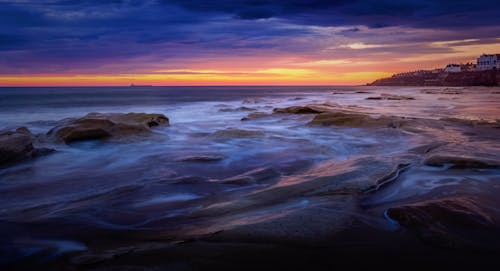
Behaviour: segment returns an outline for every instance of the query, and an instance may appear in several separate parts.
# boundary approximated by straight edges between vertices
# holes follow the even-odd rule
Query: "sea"
[[[144,112],[165,114],[171,125],[154,127],[152,136],[120,141],[93,140],[68,144],[48,143],[48,147],[55,149],[53,153],[0,169],[0,263],[8,264],[32,257],[51,259],[105,245],[106,236],[116,232],[138,232],[176,231],[184,227],[191,228],[205,218],[195,215],[209,206],[230,202],[236,197],[244,197],[277,183],[253,183],[245,185],[220,184],[219,181],[262,169],[276,171],[281,178],[303,177],[305,172],[325,163],[339,164],[362,157],[372,157],[389,160],[419,146],[420,142],[413,134],[394,129],[387,131],[354,127],[322,127],[307,125],[313,114],[273,114],[273,109],[297,105],[326,104],[371,114],[434,119],[449,117],[471,120],[494,121],[500,117],[500,101],[497,88],[454,88],[455,95],[441,87],[297,86],[149,87],[0,87],[0,131],[26,127],[34,134],[44,135],[63,119],[81,117],[91,112],[110,113]],[[392,206],[417,199],[472,190],[487,199],[500,190],[500,170],[453,169],[418,165],[409,168],[389,187],[363,198],[360,207],[351,215],[375,228],[387,232],[399,231],[400,227],[384,212]],[[305,196],[279,205],[280,213],[309,205],[315,201]],[[219,131],[228,129],[259,131],[261,136],[223,137],[213,136]],[[376,100],[367,98],[387,93],[411,96],[413,100]],[[253,112],[269,113],[269,117],[241,120]],[[258,219],[273,219],[277,211],[276,206],[269,209],[269,216]],[[242,224],[241,217],[237,222],[224,219],[224,223]],[[196,160],[200,156],[218,158]]]

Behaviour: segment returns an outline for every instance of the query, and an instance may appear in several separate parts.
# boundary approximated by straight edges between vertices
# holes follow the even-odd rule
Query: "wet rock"
[[[410,153],[421,154],[426,154],[434,150],[447,144],[446,142],[434,142],[432,143],[426,144],[419,146],[416,147],[409,150]]]
[[[175,160],[177,161],[180,162],[214,162],[222,160],[225,158],[223,155],[213,154],[201,154],[203,155],[198,155],[182,157]]]
[[[389,94],[382,93],[380,96],[375,96],[366,98],[366,100],[412,100],[416,99],[414,97],[401,95]]]
[[[355,113],[333,112],[328,112],[316,115],[313,120],[308,124],[313,125],[322,125],[327,126],[332,125],[336,126],[357,127],[371,127],[369,128],[383,127],[398,128],[405,124],[408,120],[404,118],[400,117],[392,116],[386,116],[374,117],[364,114]]]
[[[13,163],[22,161],[28,159],[49,154],[56,150],[48,148],[40,147],[35,147],[35,136],[25,127],[21,127],[13,131],[0,131],[0,166]]]
[[[442,89],[425,89],[421,90],[421,93],[428,94],[449,94],[454,95],[459,94],[463,94],[463,88],[446,88]]]
[[[329,237],[350,227],[353,218],[350,214],[359,208],[358,196],[366,191],[376,187],[400,169],[399,165],[387,159],[376,159],[372,157],[360,157],[347,161],[330,161],[324,162],[300,174],[277,177],[278,181],[270,186],[233,199],[229,201],[215,203],[192,213],[196,215],[214,217],[214,221],[208,222],[206,227],[195,230],[195,234],[203,234],[217,232],[217,239],[238,240],[269,240],[299,243],[317,243]]]
[[[292,107],[280,108],[276,108],[272,111],[275,113],[280,113],[299,114],[316,114],[321,113],[327,111],[314,106],[290,106]]]
[[[466,119],[450,117],[446,117],[448,118],[440,118],[441,121],[449,122],[451,123],[458,124],[475,127],[483,127],[500,128],[500,121],[499,119],[495,120],[491,120],[473,119]]]
[[[105,114],[99,113],[90,113],[81,118],[63,120],[62,123],[52,129],[47,133],[48,137],[56,141],[62,141],[67,143],[75,141],[85,140],[102,139],[110,137],[118,138],[135,134],[146,134],[151,132],[151,128],[160,125],[168,125],[169,121],[167,117],[161,114],[131,113],[121,114],[123,113],[109,113]]]
[[[230,112],[247,111],[254,111],[258,109],[246,107],[242,106],[244,107],[232,108],[223,108],[218,110],[221,112]]]
[[[360,157],[345,162],[333,161],[328,161],[314,167],[298,175],[286,176],[280,177],[277,183],[265,189],[247,195],[243,198],[239,198],[233,201],[210,206],[201,211],[204,214],[217,215],[249,208],[254,208],[254,206],[269,206],[298,198],[309,197],[340,196],[347,195],[351,196],[358,195],[382,185],[384,181],[393,176],[401,169],[399,165],[404,163],[395,163],[392,161],[387,161],[383,159],[375,159],[371,157]],[[247,184],[245,177],[248,173],[241,176],[231,178],[233,182]]]
[[[269,181],[276,178],[280,177],[280,173],[272,168],[258,168],[242,174],[221,180],[218,180],[214,182],[229,184],[242,185],[258,184]]]
[[[265,100],[261,98],[247,98],[243,100],[243,103],[247,104],[251,104],[260,103],[264,102]]]
[[[117,258],[133,252],[137,249],[135,248],[137,247],[132,246],[128,247],[121,247],[114,249],[106,250],[99,253],[95,253],[89,252],[83,253],[70,259],[70,262],[77,265],[89,265],[98,263]]]
[[[20,128],[15,131],[8,131],[0,132],[0,165],[17,162],[30,158],[34,155],[35,149],[33,146],[33,139],[31,133],[25,128]]]
[[[248,130],[232,128],[230,128],[223,130],[219,130],[212,134],[212,136],[218,139],[224,139],[243,138],[251,138],[264,136],[264,132],[259,130]]]
[[[405,227],[415,229],[421,238],[435,245],[443,246],[447,247],[454,246],[463,242],[463,237],[460,233],[461,229],[475,230],[492,228],[496,225],[494,219],[478,205],[474,199],[470,197],[457,196],[439,199],[429,200],[391,208],[387,210],[387,215]]]
[[[271,116],[272,115],[267,113],[261,112],[254,112],[247,115],[247,116],[242,118],[241,121],[245,121],[257,119],[264,118]]]
[[[437,153],[431,155],[424,160],[424,164],[431,166],[443,166],[447,164],[453,164],[453,167],[458,168],[500,168],[500,160],[498,159],[490,158],[480,155],[477,156],[473,154],[465,154],[443,153]]]

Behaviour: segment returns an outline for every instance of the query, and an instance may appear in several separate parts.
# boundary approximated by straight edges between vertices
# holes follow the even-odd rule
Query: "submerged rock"
[[[34,150],[32,138],[31,134],[23,128],[20,128],[15,131],[10,131],[0,132],[0,165],[16,162],[32,157]]]
[[[264,136],[264,132],[259,130],[248,130],[232,128],[230,128],[223,130],[219,130],[212,134],[212,136],[218,139],[223,139],[242,138],[248,138],[259,137]]]
[[[246,111],[254,111],[258,109],[247,107],[241,106],[243,107],[233,108],[225,108],[219,109],[219,112],[229,112]]]
[[[304,106],[292,106],[284,108],[276,108],[272,111],[275,113],[280,113],[299,114],[316,114],[325,112],[327,111],[323,108],[317,106],[311,105],[308,105]]]
[[[3,165],[22,161],[33,157],[47,154],[54,151],[52,149],[42,148],[35,148],[33,144],[34,137],[28,129],[24,127],[20,127],[14,131],[6,131],[0,132],[0,166]]]
[[[280,177],[280,173],[272,168],[259,168],[244,173],[239,175],[228,178],[221,180],[217,180],[213,182],[229,184],[244,185],[255,184],[259,184],[263,182],[272,180]]]
[[[265,100],[261,98],[247,98],[243,100],[243,103],[246,104],[253,104],[265,102]]]
[[[101,113],[90,113],[81,118],[63,120],[62,123],[50,130],[47,134],[49,137],[57,141],[69,142],[85,140],[101,139],[111,137],[121,137],[136,134],[142,134],[151,132],[151,127],[162,125],[168,125],[169,121],[167,117],[161,114],[131,113],[109,113],[105,114]]]
[[[337,126],[358,127],[371,127],[369,128],[384,127],[398,128],[408,121],[406,119],[401,117],[391,116],[386,116],[374,117],[364,114],[355,113],[333,112],[328,112],[316,115],[313,120],[308,124],[313,125],[326,125],[324,126],[333,125]]]
[[[486,157],[482,156],[466,155],[460,155],[449,153],[437,153],[430,156],[424,160],[424,164],[431,166],[443,166],[447,164],[453,164],[453,167],[460,168],[500,168],[500,160]]]
[[[463,94],[463,88],[457,89],[459,88],[445,88],[443,89],[425,89],[421,90],[421,93],[428,94]]]
[[[247,116],[242,118],[241,121],[246,121],[255,119],[264,118],[271,116],[270,114],[262,112],[254,112],[247,115]]]
[[[473,198],[456,196],[433,200],[428,200],[424,201],[391,208],[387,210],[387,215],[392,219],[398,222],[403,226],[417,230],[420,237],[427,241],[440,246],[454,246],[463,242],[459,229],[472,229],[477,230],[491,228],[495,226],[495,222],[493,218],[480,207]]]
[[[196,155],[183,157],[176,159],[176,161],[181,162],[214,162],[222,160],[225,158],[223,155],[213,154],[202,154],[200,155]]]
[[[414,97],[401,95],[389,94],[382,93],[380,96],[375,96],[366,98],[366,100],[412,100],[416,99]]]

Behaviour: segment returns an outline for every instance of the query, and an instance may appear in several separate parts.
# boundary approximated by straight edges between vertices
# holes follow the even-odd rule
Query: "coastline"
[[[31,136],[23,129],[15,132],[30,138],[36,148],[50,147],[56,151],[43,156],[30,157],[0,169],[2,247],[0,251],[6,270],[34,269],[83,270],[130,269],[233,269],[237,267],[249,270],[268,265],[296,269],[307,268],[326,269],[337,266],[393,266],[400,263],[444,265],[487,264],[495,260],[500,230],[500,214],[493,206],[498,206],[499,149],[498,94],[493,88],[460,88],[450,92],[441,87],[409,88],[347,87],[315,92],[297,91],[272,93],[265,91],[242,97],[228,91],[227,96],[197,100],[184,93],[181,102],[150,105],[148,99],[144,100],[145,106],[129,109],[140,113],[145,108],[159,114],[124,114],[130,100],[127,96],[115,107],[105,107],[107,114],[89,113],[102,107],[108,94],[103,92],[91,109],[87,94],[68,95],[72,103],[54,116],[53,100],[45,101],[50,114],[22,115],[30,121],[15,118],[17,108],[10,108],[13,123],[25,125],[34,132]],[[143,92],[131,93],[127,90],[116,96],[130,95],[136,103]],[[174,97],[160,96],[164,101]]]
[[[391,77],[378,79],[371,83],[366,84],[370,86],[447,86],[451,87],[472,86],[500,86],[500,70],[488,70],[486,71],[476,71],[454,72],[437,72],[415,73],[411,73],[399,76],[395,75]]]

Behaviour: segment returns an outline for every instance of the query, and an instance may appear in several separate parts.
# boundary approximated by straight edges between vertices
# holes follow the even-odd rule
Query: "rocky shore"
[[[168,125],[169,121],[166,116],[159,114],[131,113],[122,114],[118,113],[111,113],[107,114],[97,113],[90,113],[80,118],[70,119],[66,119],[59,121],[57,125],[45,134],[34,135],[26,127],[21,127],[13,131],[6,131],[0,132],[0,166],[11,164],[53,152],[54,149],[47,147],[56,142],[68,143],[85,140],[110,139],[110,138],[118,140],[133,136],[150,134],[152,132],[151,128],[160,125]]]
[[[410,74],[402,76],[391,76],[393,77],[379,79],[369,84],[371,86],[500,86],[500,71],[496,70],[488,70],[486,71],[476,71],[456,72],[450,73],[444,72],[417,74]]]
[[[391,263],[395,268],[403,264],[440,266],[441,261],[453,261],[442,266],[461,266],[470,262],[490,263],[500,247],[500,202],[496,196],[500,157],[500,120],[452,118],[435,118],[383,113],[355,106],[317,102],[273,108],[270,112],[259,107],[239,110],[248,113],[241,121],[246,127],[216,129],[210,132],[196,132],[196,144],[200,150],[208,141],[221,146],[242,144],[279,136],[257,128],[265,122],[282,122],[292,119],[296,124],[293,129],[303,129],[313,136],[338,132],[342,134],[353,133],[356,148],[374,148],[373,154],[362,154],[312,162],[308,156],[290,162],[283,160],[280,168],[269,163],[244,171],[210,178],[189,169],[191,165],[206,164],[208,169],[215,163],[225,163],[228,155],[200,151],[189,155],[172,157],[172,163],[186,168],[190,175],[161,169],[169,154],[154,156],[152,169],[160,170],[156,177],[73,202],[66,201],[23,210],[22,215],[4,209],[2,215],[9,223],[2,224],[3,229],[30,227],[33,220],[38,224],[31,234],[35,235],[63,225],[64,237],[86,245],[61,245],[7,265],[7,270],[30,269],[39,264],[52,270],[191,270],[208,269],[231,270],[236,266],[243,270],[254,270],[266,265],[290,269],[314,268],[326,270],[336,266],[363,267]],[[170,125],[169,118],[161,114],[131,113],[90,113],[80,118],[63,119],[45,134],[34,135],[25,128],[0,133],[1,167],[8,168],[67,144],[97,140],[107,144],[149,140],[158,127]],[[369,92],[341,95],[361,95],[371,103],[413,103],[419,99],[407,95],[381,94],[377,96]],[[111,228],[102,222],[98,227],[84,219],[66,220],[90,209],[99,215],[127,226]],[[135,197],[154,191],[178,191],[184,191],[174,197],[155,198],[145,202],[134,202]],[[419,180],[441,176],[435,182],[449,182],[449,190],[446,184],[424,195],[425,185],[419,186]],[[491,194],[478,194],[478,183],[492,181]],[[398,195],[404,195],[405,183],[414,185],[414,195],[397,201]],[[369,144],[361,141],[374,134],[391,140]],[[122,200],[130,201],[128,205],[101,214],[102,206],[114,207]],[[395,137],[405,139],[403,148],[395,148]],[[71,246],[70,252],[54,256],[54,250],[62,249]],[[465,179],[471,186],[452,187],[459,180]],[[285,158],[279,154],[266,154],[270,160]],[[301,140],[283,136],[280,140]],[[176,129],[175,120],[168,129]],[[252,104],[260,104],[263,100],[255,100]],[[341,143],[329,141],[325,144]]]

